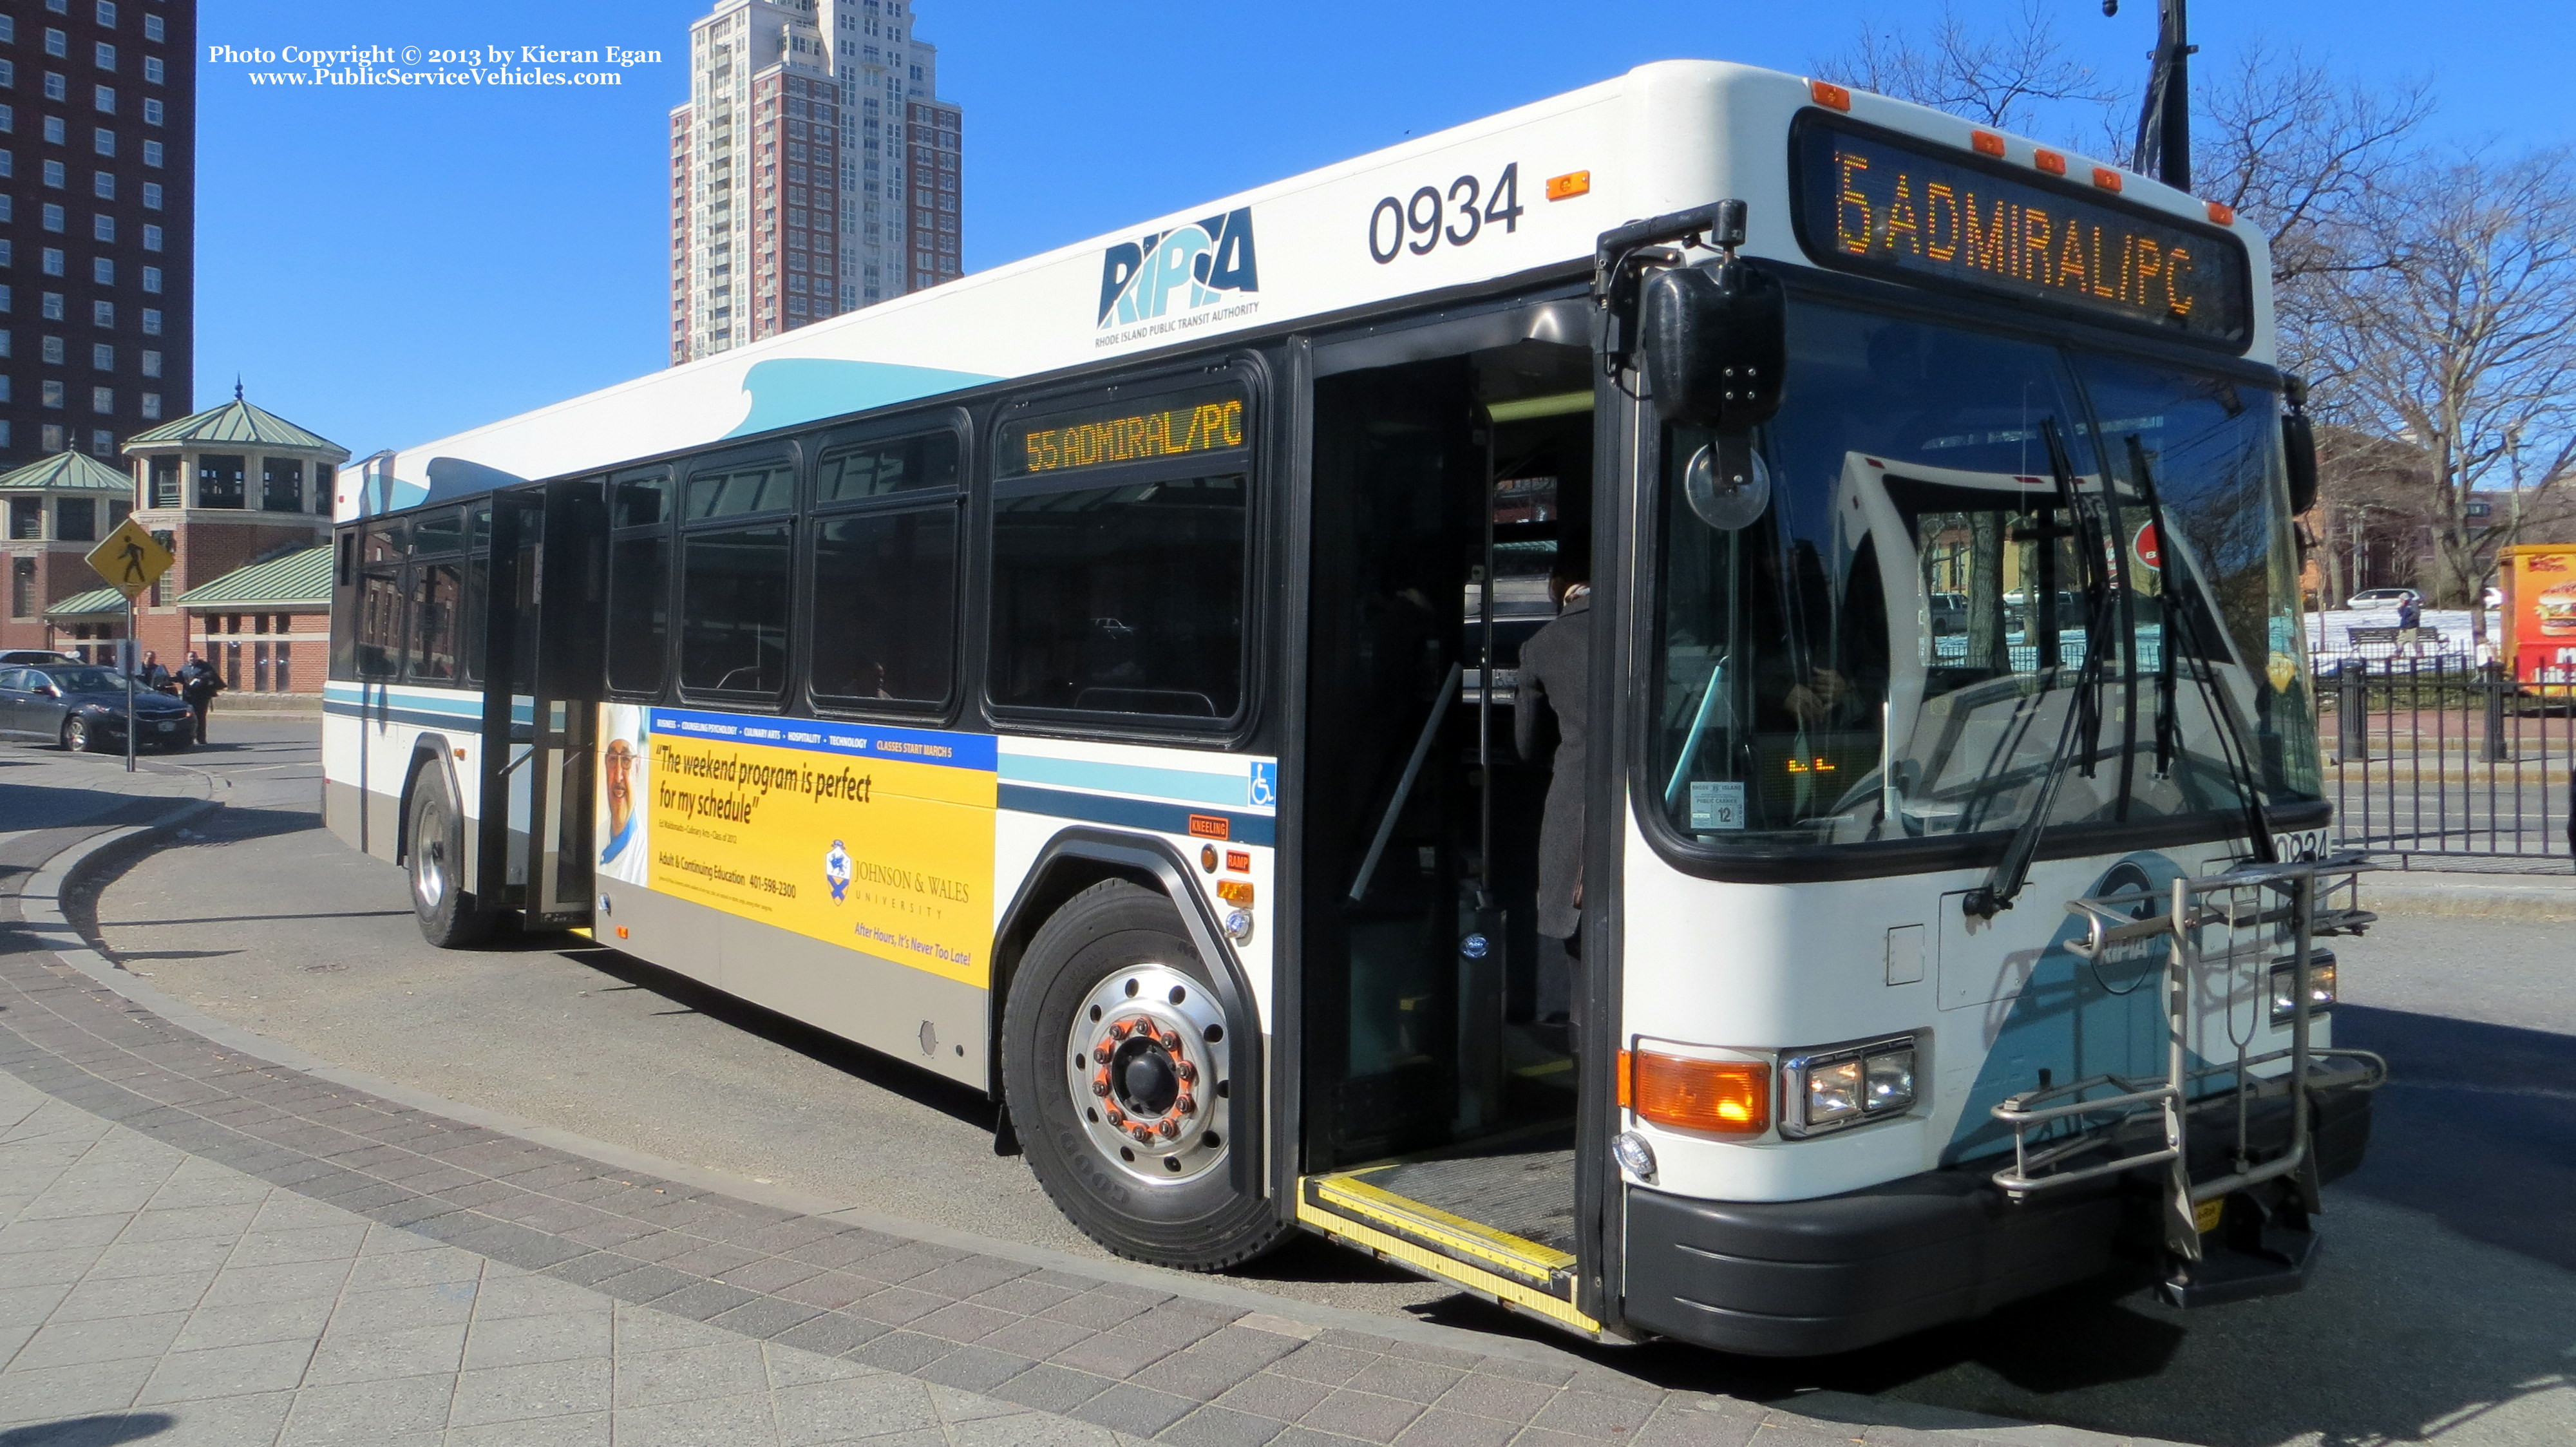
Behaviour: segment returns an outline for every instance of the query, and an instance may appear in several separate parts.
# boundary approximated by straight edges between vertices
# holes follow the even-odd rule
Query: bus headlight
[[[2337,962],[2332,950],[2311,949],[2308,1006],[2312,1014],[2332,1008],[2336,1000]],[[2295,961],[2275,965],[2270,973],[2271,1020],[2276,1025],[2290,1023],[2295,1013]]]
[[[1856,1046],[1795,1053],[1785,1060],[1782,1069],[1784,1088],[1782,1134],[1793,1137],[1811,1136],[1905,1113],[1916,1101],[1917,1042],[1914,1036],[1901,1036]]]

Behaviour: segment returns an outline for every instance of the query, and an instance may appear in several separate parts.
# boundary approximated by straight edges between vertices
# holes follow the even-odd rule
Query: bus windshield
[[[1768,484],[1767,506],[1712,506],[1688,471],[1708,435],[1674,428],[1664,440],[1657,629],[1655,785],[1671,828],[1710,846],[1768,851],[2014,830],[2038,803],[2052,758],[2068,757],[2045,823],[2112,823],[2243,809],[2245,778],[2267,806],[2319,797],[2274,394],[2179,368],[1803,301],[1791,307],[1786,402],[1756,440],[1756,491]]]

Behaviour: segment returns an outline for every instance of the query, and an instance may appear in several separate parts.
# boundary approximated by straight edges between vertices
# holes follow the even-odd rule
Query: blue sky
[[[210,406],[242,375],[253,399],[359,452],[421,442],[656,369],[667,362],[667,110],[685,97],[687,26],[712,0],[403,0],[360,7],[317,0],[201,0],[197,403]],[[1861,22],[1921,23],[1936,5],[1702,5],[1643,11],[1516,0],[1139,5],[918,0],[920,34],[940,46],[943,96],[965,107],[965,264],[977,270],[1672,57],[1724,58],[1793,69],[1846,46]],[[2364,80],[2427,76],[2440,97],[2439,136],[2511,149],[2576,142],[2576,119],[2552,97],[2576,34],[2564,4],[2503,0],[2445,7],[2437,25],[2387,0],[2277,0],[2261,5],[2202,2],[2193,17],[2203,65],[2221,65],[2253,37],[2297,45]],[[623,86],[602,89],[282,90],[251,85],[245,65],[205,63],[203,46],[387,45],[661,49],[664,63],[628,69]],[[2153,38],[2153,0],[2131,0],[2110,20],[2093,0],[2055,0],[2060,35],[2113,79],[2134,86]],[[1971,18],[2005,6],[1962,4]]]

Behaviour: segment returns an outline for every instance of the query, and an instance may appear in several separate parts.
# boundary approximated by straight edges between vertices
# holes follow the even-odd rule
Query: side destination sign
[[[990,735],[611,704],[604,709],[600,832],[602,873],[969,984],[989,986],[998,744]]]
[[[1944,283],[2242,352],[2251,343],[2250,263],[2236,238],[1975,156],[1809,111],[1793,128],[1791,145],[1800,245],[1820,264],[1912,284]]]

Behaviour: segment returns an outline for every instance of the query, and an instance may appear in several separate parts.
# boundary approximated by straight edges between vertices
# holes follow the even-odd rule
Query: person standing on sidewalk
[[[208,721],[211,702],[226,686],[217,669],[191,649],[176,676],[183,700],[189,705],[193,715],[195,743],[202,745],[208,742]]]

